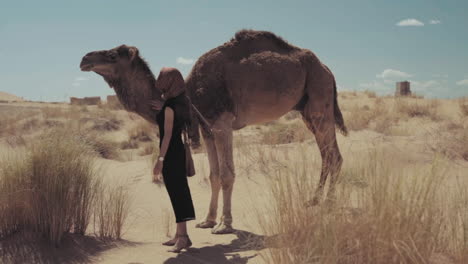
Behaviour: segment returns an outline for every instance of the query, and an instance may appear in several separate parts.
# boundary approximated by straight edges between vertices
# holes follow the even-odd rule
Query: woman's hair
[[[186,129],[186,126],[190,126],[191,117],[190,108],[191,105],[185,91],[185,82],[181,73],[176,68],[172,68],[164,67],[161,71],[156,82],[156,89],[164,93],[164,100],[166,100],[165,104],[173,109],[175,113],[175,122],[180,122],[180,126],[184,129]]]
[[[177,122],[177,125],[181,126],[184,130],[191,125],[191,120],[190,103],[188,98],[187,97],[185,92],[184,92],[175,97],[171,98],[169,98],[166,102],[166,104],[172,108],[175,113],[175,118],[174,122]]]

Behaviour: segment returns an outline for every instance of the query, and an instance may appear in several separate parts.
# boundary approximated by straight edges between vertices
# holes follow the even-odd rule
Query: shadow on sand
[[[139,243],[130,242],[125,240],[111,241],[103,241],[91,236],[67,235],[63,238],[61,247],[56,248],[43,239],[34,234],[16,234],[6,239],[0,240],[0,263],[63,263],[67,264],[76,263],[91,263],[95,257],[99,256],[100,253],[113,248],[120,247],[137,246]]]
[[[234,234],[238,237],[231,241],[230,245],[217,245],[198,248],[192,248],[185,252],[179,254],[172,258],[167,259],[164,264],[215,264],[244,264],[248,263],[249,259],[254,258],[257,254],[251,256],[243,257],[236,253],[240,252],[254,250],[260,250],[265,249],[268,241],[268,237],[259,235],[245,231],[237,230]]]

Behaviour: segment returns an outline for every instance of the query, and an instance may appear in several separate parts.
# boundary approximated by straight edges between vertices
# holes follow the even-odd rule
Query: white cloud
[[[403,72],[398,70],[390,69],[386,69],[380,74],[375,75],[379,78],[382,78],[388,80],[388,79],[392,80],[399,79],[403,79],[407,78],[412,77],[412,75],[408,73]]]
[[[468,86],[468,79],[463,79],[465,80],[461,80],[455,83],[459,86]]]
[[[412,18],[408,19],[405,19],[400,21],[395,25],[400,26],[424,26],[424,23],[416,19]]]
[[[185,65],[189,65],[194,63],[194,59],[179,57],[176,59],[176,62],[179,64]]]
[[[445,79],[448,78],[448,74],[433,74],[432,76],[436,78],[441,78]]]
[[[86,77],[76,77],[75,80],[77,82],[90,80]]]
[[[73,82],[72,85],[76,87],[80,86],[81,84],[78,82]]]
[[[430,20],[429,23],[430,24],[434,25],[437,24],[441,24],[441,21],[440,20],[432,19],[434,20]]]
[[[373,90],[383,92],[387,92],[392,89],[383,83],[378,81],[373,81],[371,82],[363,83],[359,83],[359,87],[369,90]]]
[[[410,83],[412,88],[415,88],[412,90],[419,91],[429,91],[436,90],[442,87],[442,83],[441,85],[440,81],[435,80],[423,81],[417,81],[411,80]]]

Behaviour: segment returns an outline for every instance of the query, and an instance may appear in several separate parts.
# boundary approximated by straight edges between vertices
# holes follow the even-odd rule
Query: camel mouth
[[[81,72],[82,71],[91,71],[94,66],[92,63],[88,63],[90,64],[84,64],[80,65]]]

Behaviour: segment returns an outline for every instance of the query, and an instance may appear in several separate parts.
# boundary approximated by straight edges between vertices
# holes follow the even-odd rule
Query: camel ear
[[[138,56],[139,52],[137,48],[135,47],[129,47],[128,50],[128,52],[130,60],[132,60]]]

